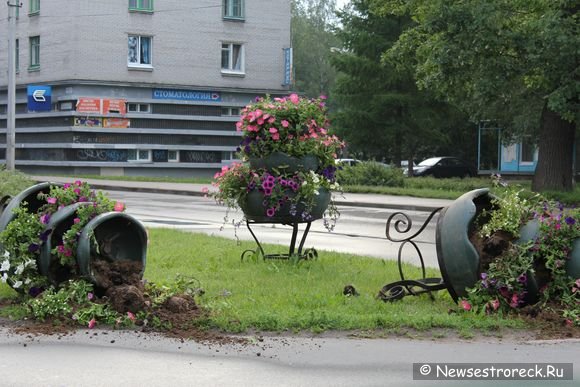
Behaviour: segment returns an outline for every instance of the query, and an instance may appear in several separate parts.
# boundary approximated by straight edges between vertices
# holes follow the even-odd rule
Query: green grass
[[[174,281],[177,274],[197,279],[206,293],[196,300],[210,311],[210,316],[197,322],[201,327],[214,328],[229,332],[262,331],[307,331],[318,332],[330,330],[403,332],[407,329],[426,331],[433,329],[450,329],[463,335],[475,329],[490,333],[500,328],[520,328],[525,325],[519,320],[465,313],[449,313],[449,309],[458,309],[445,291],[437,292],[434,302],[428,296],[408,297],[399,302],[385,303],[374,297],[385,284],[399,279],[396,262],[320,250],[318,260],[298,262],[265,260],[240,259],[241,251],[255,247],[254,243],[243,242],[239,245],[233,240],[166,229],[151,229],[145,278],[159,284],[168,284]],[[361,295],[348,298],[342,294],[344,286],[351,283]],[[3,283],[0,287],[0,298],[12,298],[17,295]],[[421,272],[417,267],[407,266],[404,271],[409,278],[418,278]],[[267,252],[284,252],[284,246],[265,245]],[[4,308],[0,314],[18,316],[18,310]],[[431,270],[427,276],[440,276],[436,270]]]
[[[198,301],[211,311],[211,316],[202,323],[207,326],[231,332],[241,332],[251,329],[270,331],[300,331],[397,329],[403,327],[424,330],[434,328],[449,328],[461,331],[474,329],[493,330],[499,327],[517,327],[523,324],[516,320],[462,313],[448,313],[448,309],[456,307],[447,292],[437,292],[435,301],[431,301],[428,296],[408,297],[401,302],[385,303],[374,297],[385,284],[399,279],[396,262],[340,253],[321,251],[317,260],[294,263],[287,261],[240,260],[240,253],[246,249],[256,247],[252,242],[242,242],[240,246],[234,241],[226,239],[165,229],[152,229],[145,278],[155,282],[171,282],[177,273],[197,278],[206,292]],[[346,297],[341,293],[346,284],[352,284],[361,295],[357,297]],[[419,268],[408,266],[405,273],[417,279],[420,273]],[[283,252],[284,247],[267,245],[265,250]],[[427,275],[439,276],[435,269]]]

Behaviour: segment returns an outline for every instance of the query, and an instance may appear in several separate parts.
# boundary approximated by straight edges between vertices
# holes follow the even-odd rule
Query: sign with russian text
[[[28,111],[51,111],[51,86],[39,86],[29,85],[27,88],[27,96],[28,101],[27,105]]]
[[[76,111],[80,113],[91,114],[101,114],[101,99],[97,98],[78,98],[76,106]]]
[[[104,118],[103,123],[103,127],[106,128],[126,128],[130,127],[130,120],[125,118]]]
[[[103,114],[117,113],[123,115],[127,114],[126,113],[126,100],[124,99],[103,99],[102,102]]]
[[[153,89],[152,95],[153,99],[166,99],[179,100],[192,101],[215,102],[221,102],[221,95],[219,92],[211,91],[178,90],[174,89]]]
[[[284,80],[283,84],[284,86],[288,86],[292,84],[292,49],[291,47],[289,48],[284,48]]]
[[[74,126],[79,127],[102,127],[103,123],[101,118],[95,118],[79,117],[75,117],[74,120]]]

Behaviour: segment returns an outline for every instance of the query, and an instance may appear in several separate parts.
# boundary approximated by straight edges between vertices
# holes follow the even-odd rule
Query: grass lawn
[[[170,283],[179,274],[198,279],[206,294],[196,300],[211,311],[210,316],[198,324],[231,332],[243,332],[248,330],[277,331],[373,330],[382,329],[395,332],[404,328],[423,330],[434,328],[448,328],[469,337],[473,329],[491,331],[501,327],[523,327],[522,321],[494,316],[480,316],[469,313],[449,313],[450,308],[457,309],[447,292],[439,291],[434,302],[428,296],[408,297],[399,302],[388,304],[374,298],[385,284],[399,279],[396,262],[319,250],[318,260],[294,262],[286,261],[240,259],[240,252],[256,246],[250,242],[243,242],[239,245],[233,240],[166,229],[151,229],[145,278],[156,283]],[[342,295],[344,285],[353,284],[361,296],[349,297]],[[415,267],[407,267],[405,273],[411,278],[418,278],[421,272]],[[268,251],[277,249],[284,253],[283,246],[267,246]],[[440,276],[434,269],[427,276]]]
[[[436,292],[434,302],[426,295],[404,298],[401,302],[385,303],[375,298],[379,290],[386,284],[400,279],[395,261],[324,251],[319,251],[319,259],[299,262],[272,260],[239,259],[241,252],[256,246],[251,242],[238,243],[234,240],[168,229],[149,229],[150,238],[145,279],[160,284],[169,284],[175,281],[177,274],[197,280],[206,293],[195,300],[211,312],[208,317],[196,322],[200,327],[215,328],[228,332],[237,333],[253,330],[281,332],[348,330],[380,332],[401,334],[408,330],[423,331],[436,337],[442,337],[441,329],[429,331],[434,328],[441,328],[468,338],[478,331],[498,335],[500,328],[523,328],[525,324],[519,319],[450,311],[458,308],[446,291]],[[5,284],[0,284],[0,299],[16,297],[16,293]],[[406,278],[420,278],[419,267],[409,266],[405,268]],[[350,284],[355,287],[360,296],[346,296],[342,294],[345,286]],[[285,246],[266,245],[267,251],[285,252]],[[19,311],[6,307],[3,315],[17,316]],[[431,270],[427,276],[439,276],[438,270]]]

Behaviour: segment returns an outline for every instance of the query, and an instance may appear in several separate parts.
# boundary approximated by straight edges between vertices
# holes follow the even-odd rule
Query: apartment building
[[[290,2],[285,0],[75,0],[22,0],[16,19],[16,168],[31,173],[173,176],[209,176],[233,159],[240,139],[234,127],[241,109],[259,95],[287,95],[291,82]],[[0,164],[6,157],[8,58],[8,41],[4,37],[0,42]],[[3,4],[0,15],[0,30],[4,36],[9,27],[8,6]]]

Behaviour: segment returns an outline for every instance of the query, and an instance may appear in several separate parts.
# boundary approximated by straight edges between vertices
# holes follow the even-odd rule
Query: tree
[[[381,16],[370,12],[370,2],[366,0],[356,0],[352,2],[353,8],[338,13],[342,27],[338,29],[337,34],[342,43],[343,49],[332,57],[332,62],[339,72],[335,88],[331,94],[336,101],[337,111],[334,115],[333,123],[339,133],[348,141],[351,153],[363,153],[365,157],[380,159],[384,158],[397,164],[403,159],[410,160],[427,155],[432,156],[436,150],[445,150],[451,135],[457,128],[464,129],[468,119],[445,103],[435,100],[429,92],[418,90],[410,70],[397,68],[388,63],[381,63],[381,55],[395,43],[404,29],[409,28],[412,24],[409,18],[386,15]],[[458,156],[465,156],[454,152]]]
[[[313,98],[322,95],[327,95],[334,82],[336,73],[330,64],[331,48],[338,46],[338,41],[332,32],[332,26],[336,19],[335,14],[336,0],[293,0],[292,5],[292,41],[294,56],[295,89]]]
[[[459,1],[437,0],[373,0],[373,10],[382,15],[404,15],[412,17],[417,24],[403,33],[396,44],[385,51],[384,60],[401,68],[412,68],[419,87],[433,92],[468,111],[473,120],[493,119],[503,127],[509,141],[529,136],[536,139],[539,146],[539,156],[533,183],[533,190],[571,190],[573,186],[573,154],[579,111],[580,72],[579,67],[580,34],[578,30],[578,0],[481,0]]]

